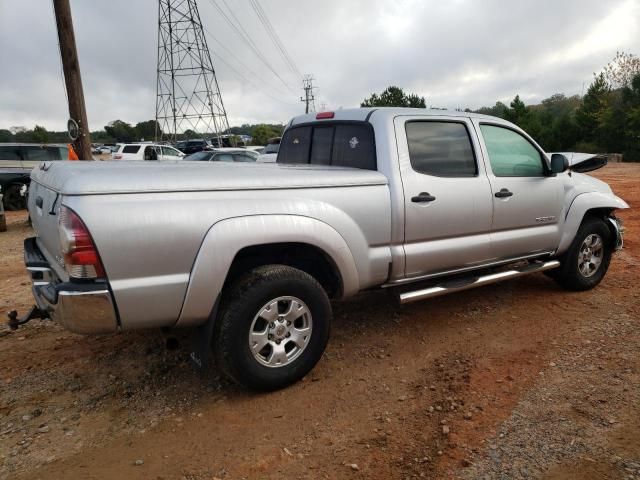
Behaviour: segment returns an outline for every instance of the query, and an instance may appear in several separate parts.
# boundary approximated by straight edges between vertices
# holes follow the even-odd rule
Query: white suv
[[[112,160],[180,160],[186,155],[178,150],[170,146],[155,144],[147,144],[135,143],[133,144],[119,144],[119,149],[112,154]]]

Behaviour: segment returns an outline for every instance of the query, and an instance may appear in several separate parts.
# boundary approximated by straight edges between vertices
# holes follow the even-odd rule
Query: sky
[[[364,98],[393,84],[424,97],[428,106],[450,108],[492,106],[497,100],[507,103],[517,94],[527,103],[535,103],[556,93],[582,94],[593,78],[620,50],[640,55],[640,0],[405,0],[257,0],[300,74],[313,74],[317,109],[356,108]],[[110,121],[118,119],[131,123],[155,118],[158,9],[157,0],[70,0],[89,120],[91,130],[99,130]],[[303,111],[301,77],[288,67],[252,7],[251,0],[197,0],[230,124],[284,122]],[[0,0],[0,127],[44,125],[48,130],[64,130],[68,114],[52,5],[49,0]],[[216,4],[232,20],[232,11],[259,52],[255,52],[217,11]]]

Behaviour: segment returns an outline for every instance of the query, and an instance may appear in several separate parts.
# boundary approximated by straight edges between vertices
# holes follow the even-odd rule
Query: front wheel
[[[222,371],[239,384],[254,390],[273,390],[284,387],[300,379],[310,371],[321,358],[329,338],[331,317],[331,307],[325,291],[313,277],[298,269],[281,265],[270,265],[254,269],[238,281],[225,294],[221,315],[217,320],[213,346],[217,362]]]
[[[565,254],[561,267],[555,270],[551,270],[552,276],[559,284],[568,289],[578,291],[592,289],[602,281],[608,269],[613,251],[613,243],[610,230],[603,220],[591,217],[584,220],[577,233],[569,249]]]

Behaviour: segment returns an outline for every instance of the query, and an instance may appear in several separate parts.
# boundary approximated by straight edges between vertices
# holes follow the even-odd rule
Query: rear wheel
[[[5,210],[10,211],[21,210],[26,208],[26,198],[21,194],[21,190],[24,185],[17,184],[9,186],[3,194],[3,202]]]
[[[325,291],[315,279],[303,271],[291,267],[279,265],[269,265],[252,270],[225,293],[227,300],[223,303],[221,317],[217,320],[213,346],[218,364],[222,371],[238,383],[248,388],[258,390],[272,390],[284,387],[300,379],[312,369],[322,356],[329,337],[331,317],[331,307]]]
[[[597,218],[591,217],[585,219],[579,229],[569,249],[565,254],[560,268],[550,271],[550,276],[565,288],[577,291],[587,290],[595,287],[602,281],[608,269],[613,251],[613,244],[610,231],[604,221]]]

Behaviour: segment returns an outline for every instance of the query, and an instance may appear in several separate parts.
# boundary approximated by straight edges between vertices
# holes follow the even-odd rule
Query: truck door
[[[563,184],[557,176],[551,175],[543,152],[533,141],[519,131],[506,125],[475,120],[477,131],[481,133],[483,154],[486,160],[488,177],[492,188],[493,213],[492,230],[492,246],[495,258],[504,259],[513,258],[554,251],[558,246],[563,215]]]
[[[426,116],[399,116],[394,119],[401,175],[404,192],[405,224],[405,277],[423,276],[457,270],[471,269],[491,260],[490,234],[493,208],[491,189],[480,154],[480,147],[470,120],[464,117]]]

